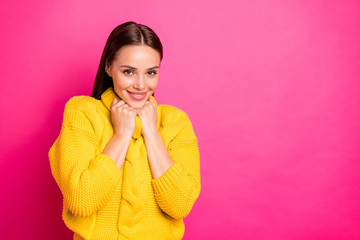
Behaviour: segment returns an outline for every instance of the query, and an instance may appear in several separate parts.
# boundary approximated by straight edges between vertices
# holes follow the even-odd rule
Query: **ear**
[[[106,61],[105,68],[105,72],[110,76],[108,77],[112,77],[111,74],[111,65],[107,62]]]

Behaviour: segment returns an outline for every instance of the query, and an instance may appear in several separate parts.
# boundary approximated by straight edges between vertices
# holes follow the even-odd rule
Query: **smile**
[[[132,98],[136,100],[142,100],[146,97],[147,93],[148,92],[133,92],[127,91]]]

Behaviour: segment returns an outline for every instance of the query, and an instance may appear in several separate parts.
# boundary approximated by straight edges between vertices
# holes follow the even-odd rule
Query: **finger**
[[[153,98],[153,97],[150,96],[149,98],[150,102],[155,104],[155,102]]]
[[[146,101],[145,105],[153,105],[151,104],[155,103],[150,100],[149,100],[147,101]]]
[[[146,102],[147,103],[151,103],[152,101],[151,97],[150,96]]]
[[[111,106],[113,106],[119,102],[119,99],[116,97],[115,96],[112,102]]]
[[[125,104],[126,103],[122,100],[116,100],[119,102],[116,102],[116,103],[112,105],[112,107],[117,108]]]
[[[134,116],[137,115],[137,110],[133,108],[129,110]]]
[[[151,102],[149,101],[145,103],[144,107],[147,108],[155,108],[155,106],[156,106],[154,102]]]
[[[132,114],[137,115],[138,111],[137,109],[130,107],[128,108],[127,108],[129,112],[134,113]]]
[[[142,108],[136,109],[136,114],[140,116],[141,115],[144,113],[144,107]]]
[[[154,100],[150,97],[148,102],[153,106],[156,107],[156,104]]]
[[[126,104],[123,105],[122,107],[121,105],[122,109],[126,110],[125,109],[128,111],[130,111],[132,108]]]

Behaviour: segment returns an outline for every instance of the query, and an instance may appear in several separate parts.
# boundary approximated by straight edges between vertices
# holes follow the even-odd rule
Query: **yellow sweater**
[[[148,162],[146,149],[141,131],[142,125],[141,119],[136,115],[135,122],[135,130],[123,165],[120,170],[113,160],[102,152],[113,135],[113,130],[110,119],[110,107],[115,95],[111,87],[101,95],[101,101],[87,96],[74,97],[66,104],[61,132],[49,152],[49,156],[52,173],[63,195],[63,219],[68,228],[74,231],[74,239],[100,239],[109,240],[132,239],[152,239],[156,240],[169,239],[181,239],[184,234],[184,224],[182,219],[188,215],[200,192],[200,170],[198,144],[190,121],[186,113],[172,106],[166,105],[157,105],[158,117],[157,128],[171,156],[175,163],[159,179],[153,179]]]

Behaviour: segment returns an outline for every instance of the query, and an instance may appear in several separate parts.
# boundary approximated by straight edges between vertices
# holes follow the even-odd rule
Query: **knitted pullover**
[[[147,157],[147,153],[144,139],[141,133],[142,123],[139,117],[135,116],[135,129],[122,167],[119,169],[113,160],[102,152],[114,133],[110,118],[110,107],[115,96],[114,89],[110,88],[102,94],[100,101],[86,96],[74,97],[66,104],[61,132],[49,152],[49,156],[52,173],[63,195],[63,219],[68,228],[74,231],[74,239],[100,239],[109,240],[132,239],[152,239],[156,240],[169,239],[182,239],[184,232],[184,224],[182,219],[188,215],[200,192],[200,175],[199,154],[197,140],[190,121],[185,112],[169,105],[157,105],[158,118],[157,128],[174,163],[160,178],[153,179]]]

